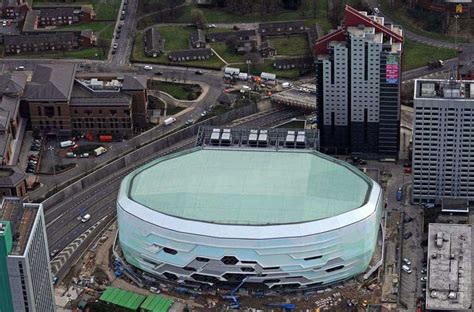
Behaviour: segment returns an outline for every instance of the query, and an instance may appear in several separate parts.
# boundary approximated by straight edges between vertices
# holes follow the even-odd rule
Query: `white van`
[[[70,140],[66,140],[68,141],[64,141],[60,142],[60,146],[61,148],[70,147],[75,145],[75,142],[74,142]]]
[[[165,118],[164,123],[166,126],[171,124],[175,122],[176,122],[176,118],[172,117],[170,117],[166,119]]]

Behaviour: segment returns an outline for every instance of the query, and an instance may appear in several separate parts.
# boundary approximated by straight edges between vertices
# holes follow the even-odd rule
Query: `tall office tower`
[[[400,101],[400,60],[403,39],[401,27],[384,23],[384,18],[358,11],[346,5],[343,26],[337,30],[319,39],[315,45],[315,52],[318,56],[317,69],[317,102],[321,134],[321,148],[325,153],[351,154],[374,159],[397,159],[399,147]]]
[[[419,79],[415,81],[413,140],[413,154],[412,158],[413,170],[413,184],[412,191],[413,201],[419,203],[431,203],[451,198],[458,199],[474,200],[474,81],[442,80],[435,80]]]
[[[43,209],[41,204],[25,204],[18,198],[4,197],[0,207],[0,312],[15,312],[19,311],[32,312],[48,312],[55,311],[55,306],[51,272],[49,262],[49,258]]]

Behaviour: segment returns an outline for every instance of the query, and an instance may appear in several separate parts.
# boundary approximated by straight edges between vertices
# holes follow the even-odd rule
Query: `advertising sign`
[[[386,68],[386,82],[388,83],[395,84],[399,82],[399,59],[398,55],[388,55],[387,59]]]

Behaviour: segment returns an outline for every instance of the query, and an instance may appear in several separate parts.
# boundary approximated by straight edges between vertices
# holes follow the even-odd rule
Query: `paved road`
[[[108,60],[105,62],[113,67],[117,66],[121,66],[129,64],[130,56],[135,35],[136,17],[138,5],[138,1],[129,1],[127,6],[124,6],[122,1],[121,9],[119,12],[125,11],[125,16],[123,20],[120,20],[121,13],[119,13],[118,20],[115,27],[113,43],[118,45],[117,50],[116,48],[114,54],[111,53],[115,50],[110,48]],[[119,25],[122,25],[119,39],[116,39],[116,37]]]

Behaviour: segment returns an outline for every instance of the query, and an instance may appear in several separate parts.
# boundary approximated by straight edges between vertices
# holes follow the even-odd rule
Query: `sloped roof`
[[[71,93],[76,69],[74,64],[47,64],[45,65],[37,65],[33,71],[31,82],[27,83],[24,96],[28,100],[34,101],[39,100],[69,100]]]
[[[205,35],[203,30],[199,29],[197,29],[191,34],[190,38],[191,42],[195,42],[199,41],[203,42],[207,41],[205,39]]]
[[[125,75],[123,81],[122,90],[126,91],[129,90],[143,90],[147,88],[147,76],[143,76],[143,75],[139,76],[131,75]]]
[[[109,303],[134,311],[138,309],[146,297],[132,292],[112,287],[108,287],[102,295],[101,294],[100,300]]]
[[[25,175],[19,168],[15,166],[11,167],[7,167],[3,166],[5,167],[0,167],[0,172],[1,170],[2,174],[0,174],[0,187],[15,187],[19,183],[25,179]]]
[[[26,77],[27,76],[22,73],[11,73],[13,74],[8,74],[0,75],[0,97],[4,94],[16,94],[21,93],[25,89],[26,81]]]
[[[233,94],[231,94],[223,92],[218,98],[217,100],[219,103],[231,105],[234,103],[237,97],[237,95]]]

